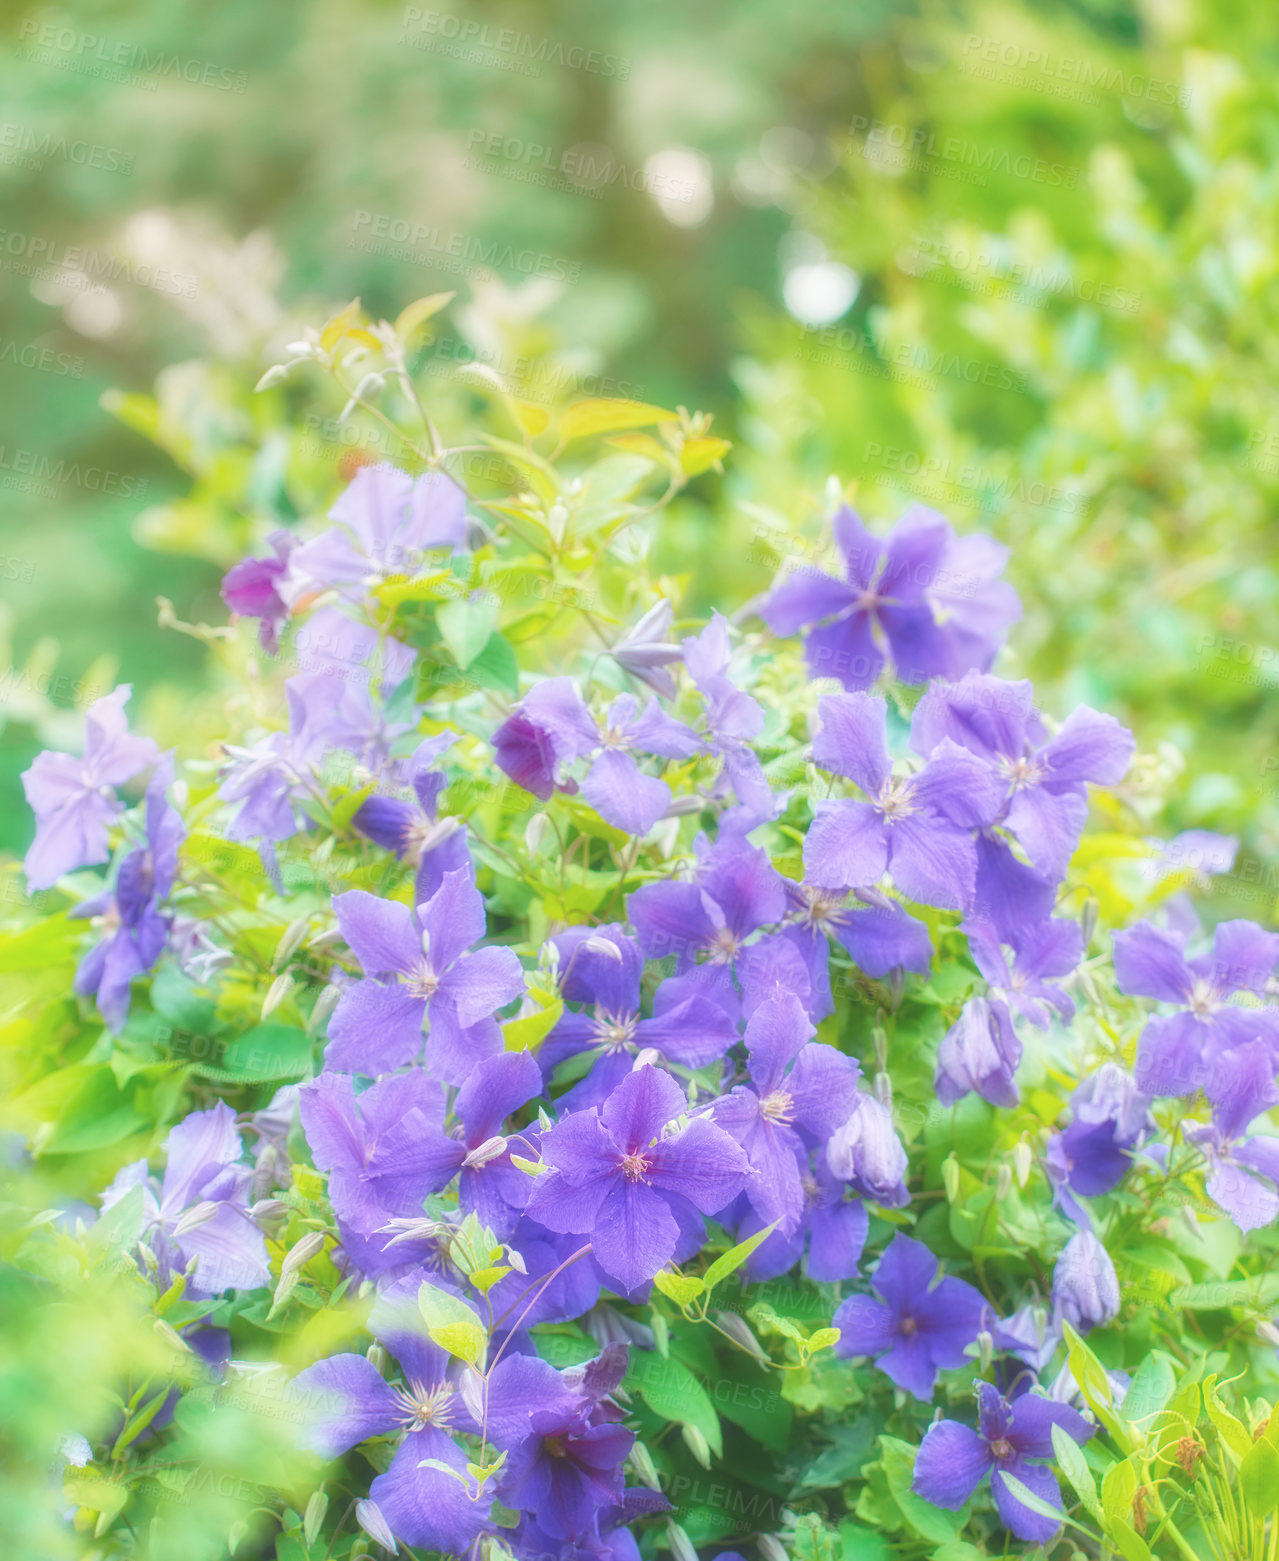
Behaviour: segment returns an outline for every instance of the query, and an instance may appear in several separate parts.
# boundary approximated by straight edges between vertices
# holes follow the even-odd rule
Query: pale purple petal
[[[332,901],[340,933],[355,954],[366,974],[372,976],[410,972],[421,960],[421,943],[409,907],[397,901],[385,900],[363,890],[351,890],[334,896]]]
[[[953,1421],[942,1420],[930,1426],[921,1443],[916,1457],[911,1489],[913,1493],[936,1506],[957,1511],[970,1497],[992,1466],[993,1460],[986,1441],[973,1429]]]
[[[820,800],[816,805],[814,818],[804,842],[803,859],[807,878],[818,886],[837,889],[871,886],[882,877],[888,865],[889,834],[879,814],[870,804],[846,800]]]
[[[620,751],[606,749],[598,755],[581,785],[581,797],[607,822],[631,835],[644,835],[665,813],[671,802],[670,788],[660,779],[644,774],[630,755]]]
[[[882,697],[860,692],[823,696],[818,705],[819,724],[813,740],[813,761],[819,766],[852,780],[870,796],[877,797],[892,773],[886,739],[886,702]]]

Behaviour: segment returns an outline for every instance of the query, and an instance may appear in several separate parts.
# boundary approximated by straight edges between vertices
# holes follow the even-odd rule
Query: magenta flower
[[[124,708],[132,690],[126,683],[89,706],[85,716],[85,744],[82,758],[45,750],[22,775],[25,796],[36,817],[36,835],[23,864],[32,890],[48,889],[64,874],[109,859],[107,830],[124,809],[114,790],[158,758],[153,740],[129,734]]]
[[[842,1357],[870,1356],[893,1382],[923,1402],[932,1399],[940,1369],[958,1369],[968,1364],[967,1347],[973,1344],[989,1309],[980,1293],[963,1281],[947,1276],[934,1285],[939,1262],[924,1244],[899,1234],[894,1236],[878,1265],[871,1283],[875,1296],[856,1295],[848,1297],[837,1310],[833,1324],[842,1331],[835,1352]]]
[[[907,683],[923,683],[934,677],[957,678],[971,669],[987,669],[1011,626],[1021,615],[1021,605],[1013,588],[999,580],[1008,551],[983,535],[959,539],[941,515],[922,506],[913,506],[882,541],[865,530],[859,517],[845,506],[832,519],[833,536],[845,568],[844,581],[806,567],[791,574],[759,604],[760,615],[775,634],[790,635],[806,629],[805,655],[812,678],[835,677],[850,693],[870,688],[890,659],[897,676]]]
[[[281,591],[288,574],[290,555],[298,544],[295,536],[287,530],[275,530],[268,539],[275,556],[263,558],[247,557],[227,572],[221,584],[222,599],[230,611],[239,616],[259,619],[259,638],[263,648],[273,655],[278,652],[280,632],[289,615],[289,607]]]
[[[696,1213],[717,1214],[741,1191],[752,1169],[737,1142],[703,1115],[670,1130],[689,1110],[684,1094],[672,1077],[647,1064],[630,1073],[600,1108],[568,1114],[542,1138],[542,1154],[552,1171],[536,1178],[527,1209],[528,1216],[554,1232],[580,1234],[591,1241],[595,1260],[604,1273],[629,1292],[647,1284],[675,1253],[683,1225],[700,1226]]]
[[[505,947],[472,948],[486,933],[484,901],[467,870],[448,872],[438,892],[415,914],[408,906],[355,889],[334,897],[339,930],[362,965],[365,978],[346,985],[329,1025],[327,1068],[376,1076],[415,1060],[423,1050],[422,1022],[430,1020],[425,1059],[430,1072],[446,1083],[461,1083],[479,1059],[501,1049],[501,1031],[493,1015],[523,990],[523,974],[517,954]]]
[[[952,1511],[961,1508],[989,1473],[997,1511],[1004,1526],[1020,1539],[1044,1545],[1059,1531],[1060,1525],[1025,1505],[1008,1486],[1006,1476],[1014,1478],[1043,1501],[1061,1511],[1061,1497],[1055,1475],[1040,1460],[1053,1460],[1052,1427],[1059,1426],[1080,1444],[1088,1440],[1095,1431],[1073,1408],[1028,1392],[1008,1402],[989,1383],[976,1384],[979,1407],[979,1430],[948,1420],[938,1421],[928,1429],[916,1457],[912,1492],[935,1505]]]

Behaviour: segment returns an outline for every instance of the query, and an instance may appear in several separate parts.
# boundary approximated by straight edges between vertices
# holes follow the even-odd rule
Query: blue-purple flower
[[[184,834],[182,820],[165,795],[174,777],[172,755],[167,755],[156,765],[146,795],[145,843],[131,850],[121,861],[113,887],[81,903],[70,914],[74,917],[95,919],[100,940],[76,968],[75,989],[82,996],[93,996],[107,1026],[119,1034],[129,1013],[132,979],[151,970],[163,951],[169,936],[170,920],[159,908],[171,892],[176,874],[179,846]]]
[[[958,678],[971,669],[987,669],[1022,608],[1014,590],[999,579],[1008,551],[981,534],[959,539],[941,515],[922,506],[913,506],[882,541],[868,533],[853,510],[843,506],[832,519],[832,532],[846,573],[843,581],[807,567],[793,572],[759,604],[758,612],[774,633],[787,636],[805,629],[805,655],[811,677],[838,679],[849,692],[869,689],[889,661],[902,681],[919,684],[935,677]]]
[[[749,816],[761,820],[771,816],[774,800],[760,761],[752,745],[764,727],[764,712],[758,701],[738,688],[729,675],[732,656],[727,620],[716,611],[705,629],[683,641],[684,662],[704,701],[706,722],[710,735],[710,751],[722,761],[721,785],[725,781]]]
[[[940,1369],[959,1369],[968,1364],[967,1350],[974,1343],[989,1308],[980,1293],[962,1280],[947,1276],[935,1284],[939,1262],[924,1244],[899,1234],[894,1236],[879,1262],[871,1282],[874,1295],[851,1295],[838,1307],[833,1324],[842,1331],[834,1350],[843,1357],[869,1356],[894,1383],[925,1403],[932,1398]]]
[[[786,888],[791,913],[783,933],[801,953],[809,978],[809,1013],[816,1023],[835,1010],[829,975],[830,948],[827,934],[841,944],[859,970],[871,978],[883,978],[896,968],[924,975],[930,970],[933,947],[926,927],[880,890],[866,887],[852,896],[859,904],[850,907],[846,892],[823,888],[816,884],[787,882]]]
[[[549,1230],[589,1237],[595,1259],[604,1273],[629,1292],[646,1285],[675,1254],[683,1232],[691,1231],[699,1246],[702,1232],[698,1214],[717,1214],[743,1189],[752,1168],[737,1143],[705,1115],[686,1118],[689,1104],[675,1079],[648,1064],[632,1071],[600,1108],[568,1114],[542,1138],[542,1155],[551,1172],[536,1177],[526,1213]]]
[[[925,767],[916,774],[895,775],[887,747],[885,699],[858,692],[824,697],[819,704],[820,723],[813,744],[813,759],[820,766],[855,782],[868,800],[819,800],[804,846],[805,871],[812,884],[843,891],[876,885],[887,871],[900,892],[919,902],[950,909],[967,909],[974,893],[977,865],[972,829],[991,823],[1000,805],[998,786],[987,765],[951,741],[939,742]]]
[[[272,532],[268,539],[275,555],[263,558],[249,557],[232,567],[223,578],[221,589],[222,599],[229,610],[238,616],[259,619],[259,638],[263,648],[273,655],[278,652],[280,632],[289,615],[289,606],[282,592],[289,568],[290,556],[299,541],[292,533],[283,529]]]
[[[1272,1225],[1279,1216],[1279,1136],[1268,1134],[1245,1136],[1252,1119],[1279,1104],[1273,1054],[1261,1041],[1252,1041],[1222,1053],[1205,1089],[1213,1108],[1211,1125],[1187,1129],[1186,1137],[1204,1152],[1210,1164],[1205,1189],[1239,1229],[1246,1231]]]
[[[447,778],[436,766],[436,761],[456,740],[456,734],[447,732],[423,740],[406,763],[408,778],[415,795],[415,802],[392,796],[377,794],[363,802],[352,819],[353,827],[416,869],[415,899],[420,905],[430,899],[442,884],[445,874],[472,866],[464,826],[458,819],[437,817],[439,797],[447,785]]]
[[[942,1420],[928,1428],[915,1461],[912,1492],[946,1510],[959,1510],[989,1474],[996,1508],[1005,1527],[1020,1539],[1041,1544],[1051,1540],[1061,1525],[1024,1504],[1007,1484],[1009,1475],[1044,1502],[1062,1511],[1056,1475],[1042,1461],[1055,1458],[1051,1431],[1056,1425],[1082,1445],[1095,1431],[1078,1412],[1051,1399],[1027,1392],[1009,1401],[987,1382],[976,1384],[979,1409],[979,1428],[975,1430],[956,1421]]]
[[[1082,1334],[1110,1322],[1118,1313],[1120,1305],[1120,1289],[1114,1265],[1104,1245],[1091,1229],[1080,1229],[1069,1240],[1059,1256],[1053,1274],[1052,1295],[1055,1312]]]
[[[868,1091],[857,1091],[847,1114],[831,1136],[826,1151],[827,1166],[834,1177],[848,1184],[861,1196],[884,1207],[905,1207],[911,1201],[907,1187],[908,1157],[894,1126],[891,1113],[885,1105]]]
[[[166,1140],[167,1164],[158,1188],[152,1181],[146,1159],[124,1166],[102,1196],[103,1211],[112,1208],[138,1186],[143,1189],[142,1238],[160,1262],[160,1287],[166,1287],[175,1273],[190,1272],[187,1294],[198,1300],[228,1289],[253,1289],[267,1283],[270,1277],[264,1237],[253,1221],[248,1199],[253,1172],[241,1162],[243,1147],[232,1108],[221,1102],[208,1111],[193,1113],[172,1128]]]
[[[522,992],[523,975],[518,956],[507,947],[472,947],[486,934],[485,904],[468,870],[449,872],[434,897],[415,913],[406,905],[354,889],[333,898],[340,932],[362,965],[364,977],[345,986],[330,1023],[326,1067],[375,1077],[417,1059],[423,1050],[422,1023],[429,1018],[426,1058],[428,1069],[443,1082],[461,1083],[478,1060],[501,1049],[501,1032],[493,1015]]]
[[[36,817],[36,834],[23,864],[32,890],[49,889],[62,875],[109,859],[108,830],[124,809],[114,790],[157,759],[158,752],[152,739],[130,735],[123,707],[131,695],[131,685],[122,685],[89,706],[85,715],[85,742],[82,757],[48,751],[40,753],[22,777],[25,796]]]
[[[1177,1006],[1179,1013],[1149,1018],[1139,1039],[1135,1074],[1138,1087],[1148,1095],[1183,1095],[1202,1087],[1219,1070],[1222,1054],[1255,1039],[1263,1040],[1273,1055],[1279,1054],[1279,1026],[1272,1011],[1238,1006],[1230,999],[1241,992],[1257,994],[1264,990],[1279,957],[1279,937],[1244,919],[1221,923],[1215,930],[1211,955],[1187,957],[1182,939],[1145,921],[1114,937],[1114,969],[1121,991]]]
[[[1072,1121],[1049,1140],[1044,1157],[1057,1204],[1067,1216],[1082,1224],[1088,1222],[1075,1197],[1103,1196],[1117,1185],[1131,1164],[1134,1152],[1154,1130],[1149,1098],[1139,1091],[1131,1075],[1114,1063],[1105,1063],[1077,1087],[1071,1097]]]

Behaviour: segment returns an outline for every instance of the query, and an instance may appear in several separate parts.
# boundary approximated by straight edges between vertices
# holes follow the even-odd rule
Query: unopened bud
[[[526,826],[524,834],[525,845],[531,854],[537,854],[550,826],[549,816],[544,812],[540,812],[533,815]]]
[[[479,1169],[503,1155],[507,1148],[507,1139],[501,1136],[495,1136],[486,1140],[468,1153],[463,1162],[463,1169]]]
[[[277,976],[272,983],[262,1003],[261,1018],[266,1020],[292,992],[295,984],[292,974],[286,971]]]
[[[757,1548],[764,1561],[789,1561],[788,1553],[780,1538],[772,1534],[762,1534],[757,1541]]]
[[[948,1201],[953,1204],[958,1198],[960,1187],[960,1167],[953,1150],[942,1163],[941,1169],[943,1181]]]
[[[1082,935],[1083,947],[1086,952],[1090,945],[1097,926],[1099,915],[1099,903],[1095,897],[1089,897],[1085,902],[1081,910],[1080,921]]]
[[[703,1468],[709,1470],[711,1466],[712,1454],[709,1444],[703,1432],[694,1425],[684,1424],[681,1428],[682,1438],[697,1461]]]
[[[891,968],[888,978],[891,1010],[894,1014],[899,1010],[904,996],[906,969],[900,965],[896,965]]]
[[[281,1269],[281,1277],[292,1274],[302,1269],[323,1248],[325,1237],[322,1232],[312,1231],[303,1236],[284,1258]]]
[[[526,1262],[521,1253],[514,1248],[506,1247],[504,1254],[504,1261],[511,1269],[523,1276],[527,1276],[527,1267]]]
[[[1256,1323],[1256,1333],[1274,1348],[1279,1349],[1279,1327],[1267,1320],[1261,1320]]]
[[[980,1366],[980,1371],[983,1375],[988,1372],[993,1362],[994,1354],[994,1342],[992,1334],[987,1329],[982,1329],[977,1334],[976,1341]]]
[[[394,1555],[398,1553],[398,1547],[384,1516],[375,1502],[370,1499],[363,1499],[356,1502],[355,1515],[360,1527],[380,1546]]]
[[[752,1330],[741,1315],[733,1311],[722,1310],[715,1312],[715,1319],[720,1329],[744,1350],[758,1359],[763,1360],[769,1359]]]
[[[255,1222],[268,1221],[281,1217],[289,1212],[289,1205],[281,1199],[275,1198],[265,1198],[254,1203],[249,1210],[250,1216]]]
[[[1011,1166],[1006,1162],[999,1165],[996,1172],[995,1195],[997,1202],[1002,1203],[1008,1198],[1012,1188],[1013,1174]]]
[[[633,1471],[642,1484],[654,1490],[660,1490],[660,1479],[651,1455],[645,1445],[637,1440],[632,1446],[628,1459]]]
[[[387,1354],[383,1345],[376,1341],[365,1351],[365,1357],[379,1374],[385,1373],[387,1360]]]
[[[155,1333],[175,1350],[184,1353],[192,1353],[191,1348],[168,1322],[161,1318],[155,1318],[152,1325]]]
[[[217,1215],[223,1204],[217,1201],[205,1200],[188,1209],[184,1212],[173,1227],[172,1236],[174,1240],[179,1240],[184,1236],[206,1224]]]
[[[698,1561],[696,1550],[683,1527],[676,1523],[669,1523],[667,1527],[667,1536],[672,1555],[673,1561]]]
[[[1029,1178],[1030,1172],[1033,1166],[1033,1152],[1029,1142],[1024,1136],[1013,1149],[1013,1166],[1019,1187],[1025,1187]]]
[[[621,949],[612,941],[597,935],[592,935],[585,940],[582,946],[587,950],[604,956],[619,964],[623,963],[623,955]]]
[[[306,1506],[303,1525],[304,1535],[308,1547],[314,1545],[321,1529],[329,1504],[329,1499],[326,1493],[321,1489],[313,1492]]]
[[[633,1062],[633,1071],[638,1070],[646,1066],[656,1066],[662,1059],[662,1055],[657,1049],[650,1047],[640,1049]]]
[[[340,1000],[341,992],[337,985],[331,984],[323,989],[317,998],[307,1021],[306,1029],[308,1034],[315,1034],[323,1029]]]
[[[363,377],[356,387],[354,394],[357,400],[368,400],[379,394],[385,386],[385,376],[378,372],[370,372]]]
[[[547,528],[557,543],[563,541],[569,516],[566,506],[562,502],[556,501],[547,512]]]
[[[698,793],[683,794],[672,799],[663,816],[668,819],[676,819],[701,812],[706,805],[704,797]]]
[[[272,959],[272,968],[278,970],[287,962],[298,949],[306,936],[310,926],[310,917],[301,917],[290,923],[281,936]]]
[[[255,387],[255,393],[261,393],[273,388],[284,381],[287,376],[288,368],[282,364],[277,364],[270,367],[261,377]]]
[[[893,1102],[893,1092],[891,1079],[887,1072],[881,1070],[876,1073],[872,1082],[872,1092],[875,1098],[884,1109],[891,1114]]]

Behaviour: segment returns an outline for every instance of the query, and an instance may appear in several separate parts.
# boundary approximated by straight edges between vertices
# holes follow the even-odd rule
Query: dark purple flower
[[[547,1078],[563,1060],[592,1049],[597,1057],[589,1074],[560,1100],[560,1110],[574,1110],[601,1104],[631,1070],[638,1051],[651,1048],[682,1067],[697,1068],[718,1060],[736,1039],[736,1027],[721,1006],[699,996],[671,999],[664,997],[669,982],[658,988],[652,1017],[640,1017],[643,957],[637,944],[617,923],[569,929],[552,940],[557,955],[560,985],[565,1001],[585,1005],[580,1013],[567,1009],[539,1050],[538,1059]]]
[[[1148,1019],[1139,1041],[1135,1074],[1138,1087],[1148,1095],[1185,1095],[1204,1085],[1218,1070],[1222,1053],[1260,1037],[1274,1054],[1279,1053],[1279,1030],[1272,1012],[1231,1005],[1230,998],[1241,991],[1263,992],[1279,956],[1279,934],[1269,933],[1246,919],[1220,923],[1214,933],[1212,954],[1188,959],[1181,939],[1144,921],[1114,937],[1114,969],[1121,991],[1176,1005],[1182,1012]]]
[[[777,1222],[779,1234],[789,1238],[795,1234],[805,1207],[804,1175],[808,1168],[808,1149],[825,1145],[853,1108],[860,1070],[856,1062],[831,1046],[811,1043],[815,1031],[798,999],[788,994],[760,1002],[745,1027],[751,1087],[739,1086],[715,1102],[713,1120],[740,1144],[754,1172],[744,1194],[763,1225]]]
[[[407,906],[356,889],[333,897],[340,932],[362,965],[365,978],[345,987],[329,1025],[328,1068],[375,1076],[415,1060],[422,1051],[422,1023],[430,1018],[426,1057],[428,1069],[443,1082],[461,1083],[477,1061],[501,1048],[501,1033],[493,1015],[522,992],[523,972],[514,950],[496,946],[472,949],[487,931],[484,901],[466,870],[447,873],[439,890],[416,914]]]
[[[363,802],[351,821],[355,828],[416,869],[415,900],[420,904],[429,900],[441,885],[446,873],[471,867],[464,824],[456,818],[437,819],[438,798],[447,785],[447,777],[434,766],[436,761],[456,740],[456,734],[448,732],[423,740],[405,766],[417,802],[378,794]]]
[[[1025,1305],[1008,1318],[995,1320],[990,1328],[995,1348],[1013,1355],[1037,1374],[1048,1366],[1061,1340],[1060,1318],[1049,1314],[1043,1306]]]
[[[492,1373],[488,1399],[489,1438],[509,1455],[501,1476],[500,1493],[504,1505],[534,1515],[539,1528],[559,1542],[579,1540],[595,1532],[599,1513],[622,1501],[624,1489],[623,1465],[635,1441],[634,1433],[618,1423],[622,1414],[608,1398],[626,1373],[627,1347],[615,1343],[586,1365],[561,1372],[532,1356],[509,1356]]]
[[[1072,1120],[1068,1126],[1049,1140],[1045,1158],[1059,1207],[1079,1223],[1087,1223],[1074,1200],[1075,1195],[1095,1198],[1115,1188],[1132,1162],[1133,1152],[1154,1129],[1149,1098],[1137,1090],[1131,1075],[1114,1063],[1106,1063],[1076,1088],[1071,1097]]]
[[[76,972],[75,989],[81,996],[94,996],[105,1023],[117,1034],[123,1028],[130,1006],[132,979],[151,970],[166,946],[170,923],[159,907],[172,890],[184,828],[179,814],[168,802],[166,793],[173,780],[173,755],[165,755],[158,763],[146,790],[146,843],[130,851],[120,863],[113,888],[78,905],[70,915],[97,918],[100,940],[81,962]]]
[[[1006,1476],[1011,1476],[1043,1501],[1061,1511],[1061,1497],[1055,1475],[1040,1460],[1053,1460],[1052,1428],[1057,1425],[1081,1445],[1094,1434],[1094,1428],[1070,1407],[1033,1393],[1024,1393],[1009,1403],[989,1383],[976,1384],[979,1407],[979,1431],[950,1420],[938,1421],[927,1430],[916,1457],[912,1492],[935,1505],[953,1511],[962,1507],[989,1472],[996,1508],[1003,1523],[1018,1539],[1044,1544],[1054,1537],[1061,1525],[1026,1506],[1009,1488]]]
[[[461,1556],[488,1524],[488,1501],[473,1499],[474,1480],[467,1470],[467,1456],[453,1436],[454,1429],[473,1433],[478,1430],[462,1397],[449,1355],[426,1336],[415,1302],[424,1275],[419,1271],[394,1282],[378,1300],[369,1319],[369,1329],[398,1364],[403,1376],[394,1383],[386,1381],[365,1355],[343,1354],[324,1359],[300,1373],[291,1384],[291,1396],[308,1420],[303,1443],[325,1458],[336,1458],[370,1437],[400,1431],[405,1433],[387,1470],[373,1480],[369,1494],[395,1537],[403,1543]]]
[[[568,1262],[581,1250],[581,1236],[550,1232],[522,1214],[508,1239],[508,1247],[519,1253],[528,1272],[511,1271],[491,1289],[488,1296],[497,1317],[523,1318],[521,1326],[526,1329],[540,1323],[571,1322],[583,1317],[597,1304],[604,1277],[590,1255]]]
[[[851,1295],[838,1308],[833,1322],[842,1332],[834,1351],[842,1357],[870,1356],[893,1382],[923,1402],[932,1399],[940,1369],[958,1369],[970,1363],[965,1351],[975,1341],[988,1309],[980,1293],[963,1281],[947,1276],[933,1286],[939,1262],[924,1244],[897,1233],[885,1251],[870,1282],[876,1296]]]
[[[171,1129],[166,1141],[167,1164],[158,1190],[150,1179],[145,1159],[123,1167],[102,1196],[103,1211],[110,1209],[138,1185],[144,1189],[142,1238],[160,1260],[162,1288],[175,1273],[194,1268],[185,1293],[197,1300],[229,1289],[254,1289],[270,1281],[264,1237],[251,1218],[247,1199],[253,1173],[241,1163],[242,1145],[233,1110],[221,1101],[210,1110],[191,1114]]]
[[[416,575],[426,551],[436,548],[460,549],[466,546],[465,492],[444,472],[425,473],[415,479],[388,464],[361,467],[328,514],[338,524],[296,548],[291,557],[287,588],[291,603],[312,594],[335,588],[348,601],[364,604],[377,581],[393,575]]]
[[[739,689],[729,676],[732,654],[726,618],[714,611],[711,621],[699,635],[683,640],[684,661],[704,701],[711,752],[722,761],[721,783],[726,782],[750,817],[761,821],[771,816],[774,800],[760,761],[752,745],[764,727],[764,712],[756,699]]]
[[[262,645],[272,656],[278,652],[280,631],[289,614],[289,606],[280,592],[288,573],[290,556],[297,544],[297,538],[288,530],[276,530],[267,538],[276,556],[264,558],[248,557],[227,572],[221,584],[222,599],[230,611],[238,616],[260,619],[259,636]]]
[[[124,708],[132,689],[126,683],[89,706],[85,715],[85,743],[82,757],[48,751],[40,753],[22,776],[25,797],[36,817],[36,835],[23,863],[32,890],[48,889],[65,873],[108,860],[107,830],[123,809],[114,790],[158,758],[153,740],[129,734]]]
[[[884,1207],[905,1207],[911,1199],[905,1182],[909,1160],[893,1125],[891,1113],[875,1096],[863,1091],[855,1095],[847,1115],[831,1136],[826,1153],[827,1166],[835,1178],[849,1184],[858,1194]]]
[[[1028,681],[1012,682],[972,672],[957,683],[934,683],[915,710],[911,727],[912,747],[926,759],[944,742],[954,742],[989,763],[1006,790],[997,821],[1017,839],[1037,873],[1054,880],[1063,876],[1087,817],[1086,784],[1116,785],[1125,775],[1136,745],[1132,736],[1116,719],[1080,705],[1050,740],[1033,703],[1033,689]]]
[[[1252,1041],[1222,1053],[1205,1089],[1213,1106],[1212,1125],[1188,1129],[1185,1137],[1205,1151],[1210,1167],[1206,1183],[1207,1192],[1241,1230],[1246,1231],[1272,1225],[1279,1216],[1279,1137],[1271,1135],[1244,1136],[1253,1118],[1279,1104],[1273,1054],[1261,1041]]]
[[[1082,1334],[1113,1320],[1120,1306],[1120,1289],[1114,1265],[1104,1245],[1090,1229],[1081,1229],[1067,1242],[1054,1267],[1052,1292],[1055,1311]]]
[[[595,1259],[604,1272],[629,1292],[648,1283],[675,1253],[681,1229],[677,1211],[687,1219],[694,1208],[704,1214],[718,1213],[742,1190],[751,1168],[735,1140],[704,1116],[691,1118],[672,1132],[667,1127],[685,1116],[689,1106],[676,1080],[650,1065],[632,1071],[601,1108],[569,1114],[542,1138],[542,1154],[552,1172],[536,1177],[526,1213],[551,1231],[589,1235]]]
[[[919,902],[949,909],[967,909],[974,893],[977,865],[971,830],[992,822],[1000,802],[997,784],[987,766],[954,743],[940,742],[922,772],[894,777],[886,736],[886,702],[865,692],[826,696],[819,703],[820,724],[812,746],[815,764],[854,781],[870,800],[823,800],[816,803],[815,816],[803,846],[807,878],[821,887],[844,890],[873,886],[889,871],[900,892]]]
[[[859,517],[845,506],[831,520],[835,543],[844,563],[845,581],[808,568],[794,572],[763,600],[758,611],[774,633],[787,636],[806,629],[805,652],[811,677],[836,677],[850,693],[871,687],[889,658],[902,681],[920,683],[934,677],[959,677],[970,669],[988,667],[1022,608],[1014,590],[999,579],[1008,551],[980,534],[959,540],[942,515],[921,506],[913,506],[882,541],[865,530]]]

